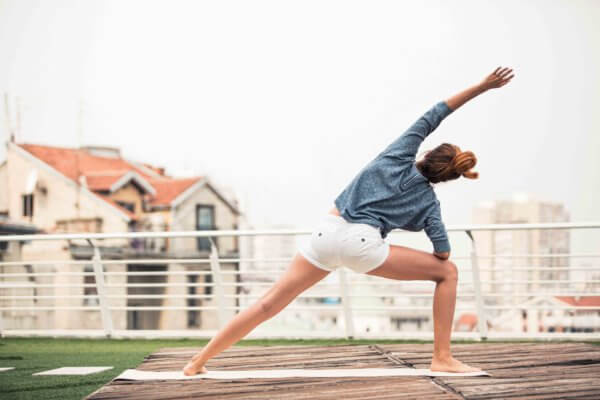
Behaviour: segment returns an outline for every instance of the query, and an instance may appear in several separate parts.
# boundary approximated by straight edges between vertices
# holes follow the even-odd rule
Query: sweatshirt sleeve
[[[423,114],[418,120],[413,123],[411,127],[384,149],[380,156],[386,155],[403,159],[414,159],[421,144],[427,136],[435,130],[444,118],[448,116],[453,111],[448,106],[445,101],[440,101]]]
[[[424,229],[433,245],[435,253],[450,252],[451,248],[446,229],[441,217],[441,212],[438,199],[436,201],[436,206],[428,216],[425,221],[425,225]]]

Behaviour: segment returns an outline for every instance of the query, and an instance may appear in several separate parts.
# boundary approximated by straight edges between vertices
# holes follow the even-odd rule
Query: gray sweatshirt
[[[335,205],[344,219],[350,222],[365,223],[379,228],[383,239],[393,229],[402,229],[410,231],[424,230],[431,241],[435,252],[450,252],[450,245],[442,218],[440,204],[433,189],[433,185],[417,170],[415,163],[416,155],[421,143],[452,111],[444,101],[440,101],[419,118],[410,128],[395,140],[362,169],[335,199]]]

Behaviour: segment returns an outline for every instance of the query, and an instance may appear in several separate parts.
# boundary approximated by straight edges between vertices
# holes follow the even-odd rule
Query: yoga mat
[[[113,368],[112,366],[107,366],[105,367],[63,367],[45,371],[31,374],[33,375],[85,375],[104,371]]]
[[[225,379],[280,378],[307,377],[307,378],[322,377],[376,377],[399,376],[490,376],[490,374],[484,371],[456,373],[432,371],[428,369],[396,368],[362,368],[358,369],[287,369],[265,370],[252,370],[226,371],[210,370],[206,373],[189,376],[184,375],[182,371],[144,371],[133,369],[128,369],[112,380],[175,380],[198,379]]]

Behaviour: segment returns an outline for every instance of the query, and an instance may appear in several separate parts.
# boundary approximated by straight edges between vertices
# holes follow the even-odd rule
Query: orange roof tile
[[[167,205],[191,186],[203,178],[199,177],[177,179],[166,176],[162,178],[157,178],[149,175],[141,169],[121,158],[105,157],[90,154],[85,149],[70,148],[21,143],[19,146],[72,180],[78,182],[78,175],[85,175],[88,187],[91,191],[106,190],[115,182],[127,172],[133,170],[149,182],[156,190],[156,195],[150,201],[152,205]],[[119,209],[131,218],[136,218],[133,214],[113,201],[108,197],[95,192],[95,194]],[[146,167],[164,173],[164,169],[141,163]]]
[[[105,174],[116,171],[125,171],[134,170],[145,178],[150,178],[144,171],[135,167],[135,166],[120,158],[103,157],[90,154],[82,149],[58,147],[30,144],[18,144],[24,149],[53,167],[71,179],[77,181],[78,174],[89,175],[95,172],[102,172]]]
[[[87,185],[90,190],[109,190],[112,185],[120,179],[123,175],[127,173],[127,171],[122,171],[118,174],[98,175],[85,175]]]
[[[151,201],[151,205],[164,205],[169,204],[177,197],[194,184],[202,179],[202,177],[194,177],[190,178],[174,179],[165,180],[153,179],[149,180],[151,185],[156,188],[157,194]]]
[[[577,299],[573,296],[556,296],[557,299],[566,303],[572,306],[600,306],[600,296],[582,296]]]
[[[463,313],[459,318],[457,322],[459,324],[464,324],[473,325],[477,323],[477,315],[470,313]]]

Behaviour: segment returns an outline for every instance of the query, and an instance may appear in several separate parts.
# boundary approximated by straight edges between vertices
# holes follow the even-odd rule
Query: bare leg
[[[456,289],[458,278],[458,271],[456,265],[448,260],[442,260],[430,253],[402,246],[390,245],[390,253],[384,264],[366,274],[399,280],[430,280],[436,282],[433,305],[434,327],[434,352],[430,368],[433,371],[463,372],[478,371],[482,369],[469,366],[453,358],[450,349],[450,340],[456,300]]]
[[[205,362],[240,340],[261,323],[274,316],[306,289],[312,286],[330,273],[314,266],[298,253],[297,253],[286,271],[262,297],[249,307],[233,317],[192,359],[183,369],[184,375],[194,375],[199,372],[206,372],[204,366]]]

